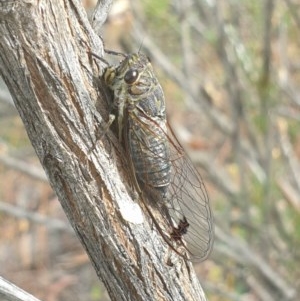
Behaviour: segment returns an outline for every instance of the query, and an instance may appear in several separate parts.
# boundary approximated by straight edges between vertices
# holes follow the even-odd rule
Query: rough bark
[[[94,33],[79,0],[30,0],[16,1],[0,1],[0,73],[7,85],[26,128],[28,135],[69,220],[86,250],[99,277],[104,283],[112,300],[206,300],[190,263],[173,260],[173,266],[166,265],[166,257],[170,254],[177,259],[175,252],[168,252],[168,247],[163,241],[145,214],[141,214],[140,207],[132,201],[126,170],[126,159],[114,135],[109,130],[97,144],[96,148],[92,151],[97,135],[103,128],[108,117],[104,89],[99,89],[98,76],[101,72],[101,64],[93,59],[89,52],[103,55],[103,43]]]

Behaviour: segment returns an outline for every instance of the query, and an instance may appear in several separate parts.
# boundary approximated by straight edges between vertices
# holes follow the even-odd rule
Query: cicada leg
[[[88,153],[89,156],[94,150],[95,150],[97,142],[102,140],[104,136],[108,131],[110,127],[115,119],[115,115],[111,114],[109,116],[109,121],[104,124],[100,133],[98,132],[96,135],[96,139],[93,143],[93,144]]]

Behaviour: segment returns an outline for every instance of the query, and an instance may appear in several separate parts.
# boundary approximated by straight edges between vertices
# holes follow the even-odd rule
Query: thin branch
[[[10,282],[4,279],[0,276],[0,298],[1,300],[10,301],[41,301]]]
[[[13,169],[21,172],[35,179],[48,183],[48,178],[47,178],[43,169],[33,164],[25,162],[25,161],[5,155],[0,155],[0,162],[6,166]]]
[[[272,35],[271,37],[272,24],[272,20],[274,5],[274,1],[272,0],[265,0],[264,3],[264,28],[263,43],[262,41],[263,47],[263,60],[262,77],[264,80],[264,82],[268,83],[271,69],[271,41]]]
[[[0,212],[2,212],[18,218],[26,219],[32,222],[46,226],[49,230],[59,230],[57,231],[63,230],[71,233],[74,234],[74,233],[73,229],[69,225],[62,221],[57,219],[50,218],[46,216],[33,212],[28,211],[23,208],[22,208],[8,204],[9,203],[0,202]]]
[[[285,280],[261,257],[251,248],[240,240],[230,236],[217,226],[215,230],[216,235],[224,244],[228,246],[233,253],[233,259],[238,261],[243,264],[250,264],[257,269],[257,271],[267,279],[271,283],[277,288],[284,297],[284,300],[293,300],[296,296],[296,291],[294,288],[287,284]]]
[[[282,192],[285,197],[293,207],[296,211],[300,212],[300,204],[299,191],[298,191],[284,178],[280,178],[282,179],[278,179],[277,182],[279,189],[281,189]]]
[[[293,17],[295,22],[298,29],[300,28],[300,16],[296,13],[299,11],[298,7],[299,9],[299,4],[295,4],[290,0],[285,0],[286,3],[292,16]]]
[[[100,35],[101,33],[101,29],[103,25],[107,19],[109,13],[112,5],[113,4],[113,0],[98,0],[98,1],[95,8],[94,13],[93,13],[91,22],[92,26],[96,33]]]
[[[298,191],[299,194],[300,190],[300,165],[298,161],[294,151],[290,140],[287,133],[286,123],[282,120],[278,120],[278,128],[279,144],[281,148],[282,152],[283,155],[286,161],[290,171],[290,175],[292,176],[293,180]]]
[[[257,279],[252,275],[250,275],[250,276],[246,278],[247,282],[247,283],[253,290],[258,297],[259,295],[260,300],[269,301],[273,301],[274,299],[274,297],[267,291],[265,283],[263,283],[259,280],[261,279]]]

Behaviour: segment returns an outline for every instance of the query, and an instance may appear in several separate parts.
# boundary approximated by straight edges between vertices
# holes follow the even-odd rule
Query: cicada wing
[[[185,219],[188,225],[186,233],[183,234],[183,244],[190,256],[192,260],[197,260],[201,261],[207,258],[212,248],[214,232],[213,222],[213,218],[206,189],[203,181],[199,173],[196,169],[188,156],[178,141],[170,126],[168,124],[168,136],[170,148],[171,170],[171,181],[169,186],[166,204],[170,215],[174,221],[175,225],[180,225]]]

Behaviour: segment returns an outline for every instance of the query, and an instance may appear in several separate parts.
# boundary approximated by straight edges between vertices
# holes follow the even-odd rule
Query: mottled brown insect
[[[183,246],[186,251],[182,256],[193,260],[203,260],[209,255],[213,242],[213,228],[212,215],[206,190],[201,177],[182,148],[168,124],[166,119],[165,102],[163,91],[153,71],[152,65],[146,56],[140,53],[125,55],[123,61],[115,67],[108,67],[104,73],[104,81],[114,93],[114,105],[117,110],[117,118],[119,137],[125,148],[130,158],[130,163],[134,172],[136,182],[141,191],[151,198],[151,202],[146,207],[155,206],[162,212],[171,232],[167,235],[159,228],[160,233],[169,245],[175,250],[178,245]],[[158,223],[154,224],[159,227]]]

